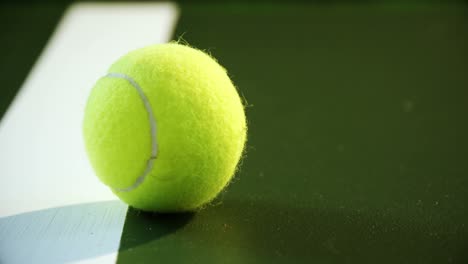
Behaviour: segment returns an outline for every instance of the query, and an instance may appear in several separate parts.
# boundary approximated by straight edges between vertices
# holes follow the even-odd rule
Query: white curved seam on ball
[[[137,91],[140,97],[143,102],[145,109],[148,114],[150,126],[151,136],[151,155],[147,162],[145,169],[141,175],[137,178],[134,184],[128,187],[124,188],[112,188],[115,190],[121,192],[127,192],[133,190],[143,183],[146,177],[150,172],[153,168],[154,162],[157,156],[158,148],[157,144],[156,135],[157,127],[155,118],[149,101],[141,87],[134,79],[127,75],[120,73],[115,73],[111,72],[103,77],[116,78],[124,79],[129,82]]]

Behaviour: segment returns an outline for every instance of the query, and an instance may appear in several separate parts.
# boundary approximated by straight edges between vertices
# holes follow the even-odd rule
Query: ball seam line
[[[158,148],[156,136],[157,128],[156,120],[153,113],[151,105],[148,99],[143,91],[141,87],[134,79],[127,75],[120,73],[110,72],[102,78],[114,78],[123,79],[129,82],[131,86],[135,88],[139,95],[144,105],[146,112],[147,112],[150,125],[151,141],[151,156],[147,161],[145,169],[141,175],[136,179],[135,183],[128,187],[124,188],[111,188],[119,192],[127,192],[133,190],[143,183],[147,176],[153,168],[154,162],[157,157]]]

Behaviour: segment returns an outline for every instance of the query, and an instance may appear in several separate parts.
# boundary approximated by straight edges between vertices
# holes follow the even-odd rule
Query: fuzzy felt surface
[[[193,210],[212,200],[227,184],[234,174],[245,144],[247,127],[243,104],[225,69],[209,56],[203,52],[184,45],[171,43],[151,46],[128,53],[111,66],[108,72],[128,75],[141,87],[151,106],[157,127],[156,134],[158,149],[154,165],[142,183],[130,191],[117,191],[132,185],[143,172],[151,155],[151,134],[147,111],[135,88],[127,81],[123,79],[103,77],[97,82],[91,93],[86,107],[83,128],[86,147],[90,161],[98,177],[107,185],[113,189],[114,193],[131,206],[144,210],[151,211],[167,212]]]

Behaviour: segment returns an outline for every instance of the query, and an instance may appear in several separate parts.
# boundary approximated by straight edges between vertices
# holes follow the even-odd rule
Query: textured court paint
[[[150,44],[166,42],[170,39],[178,13],[177,6],[168,3],[122,4],[100,4],[84,3],[71,5],[0,123],[0,184],[3,188],[0,194],[0,218],[2,233],[0,237],[0,263],[13,263],[28,251],[26,258],[34,259],[36,264],[55,259],[76,262],[114,262],[125,215],[126,206],[118,201],[116,205],[100,201],[116,200],[115,196],[97,180],[87,160],[82,139],[81,128],[85,102],[93,84],[114,60],[127,51]],[[59,247],[61,250],[41,252],[41,244]],[[85,203],[102,203],[97,208],[81,207]],[[103,217],[112,217],[112,221],[101,223]],[[93,230],[93,237],[86,237],[87,230]],[[119,30],[109,30],[119,24]],[[28,230],[35,232],[28,237]],[[64,247],[60,247],[60,242],[65,242]],[[34,240],[35,235],[42,238]],[[90,226],[97,228],[85,229]],[[77,236],[83,236],[81,241]]]
[[[80,259],[90,263],[96,258],[105,257],[101,263],[110,263],[115,256],[115,242],[120,241],[122,221],[125,217],[128,207],[120,201],[108,201],[106,202],[85,203],[28,212],[11,216],[0,218],[0,263],[55,263],[76,262]]]
[[[468,10],[466,6],[377,6],[364,3],[339,5],[334,1],[329,6],[322,0],[320,5],[279,5],[237,3],[183,5],[176,35],[184,34],[184,39],[194,46],[205,47],[229,70],[234,82],[248,100],[249,140],[246,159],[237,178],[216,205],[192,215],[148,215],[129,209],[123,233],[118,263],[202,263],[468,263],[468,176],[468,73]]]

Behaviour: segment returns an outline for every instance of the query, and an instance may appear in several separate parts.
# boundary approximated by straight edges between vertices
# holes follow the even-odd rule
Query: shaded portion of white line
[[[127,206],[119,201],[108,201],[73,205],[36,211],[0,218],[0,248],[2,252],[0,259],[0,263],[66,263],[85,259],[93,260],[107,255],[108,260],[100,259],[104,262],[111,262],[115,257],[108,254],[115,252],[115,244],[108,241],[120,241],[122,220],[126,216]]]
[[[137,91],[145,107],[145,109],[148,115],[148,121],[150,125],[151,143],[151,156],[148,158],[146,166],[142,174],[138,176],[134,184],[128,187],[124,188],[112,188],[115,190],[121,192],[127,192],[132,190],[138,187],[145,179],[148,174],[152,170],[154,162],[157,157],[158,148],[157,141],[157,124],[150,103],[140,85],[131,77],[121,73],[109,73],[103,78],[118,78],[123,79],[129,82]]]
[[[169,3],[107,4],[81,3],[70,7],[38,60],[34,66],[0,124],[0,225],[0,263],[15,263],[19,254],[26,255],[36,263],[50,263],[66,261],[75,262],[115,262],[127,207],[117,200],[110,190],[98,180],[91,168],[86,156],[82,135],[82,123],[85,105],[90,91],[97,79],[121,56],[134,49],[170,40],[178,15],[177,6]],[[40,240],[36,240],[25,234],[32,226]],[[41,243],[59,248],[41,252]],[[112,221],[100,224],[102,217],[112,216]],[[65,242],[63,247],[53,243],[54,238]],[[87,231],[93,232],[93,240],[86,237]],[[85,207],[86,203],[96,204],[96,208]]]

